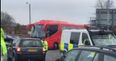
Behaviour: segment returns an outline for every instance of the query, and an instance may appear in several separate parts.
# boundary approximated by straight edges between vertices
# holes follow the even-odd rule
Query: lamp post
[[[29,5],[29,24],[31,24],[31,4],[27,2],[25,3]]]
[[[112,23],[110,19],[110,14],[111,2],[110,0],[107,0],[106,8],[107,12],[107,20],[109,24],[108,25],[107,29],[109,30],[110,26],[112,26]],[[111,23],[110,24],[110,22],[111,22]]]

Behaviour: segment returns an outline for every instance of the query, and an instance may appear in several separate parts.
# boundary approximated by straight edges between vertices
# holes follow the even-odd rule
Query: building
[[[95,20],[97,28],[98,27],[103,27],[107,28],[116,27],[116,9],[108,9],[110,10],[104,9],[96,9],[96,20]]]

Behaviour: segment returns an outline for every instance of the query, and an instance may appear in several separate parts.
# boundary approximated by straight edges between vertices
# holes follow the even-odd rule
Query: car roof
[[[101,46],[90,46],[80,47],[83,48],[94,49],[98,49],[107,50],[111,50],[116,52],[116,45],[105,45]]]
[[[27,38],[19,37],[16,39],[28,40],[41,40],[38,38]]]
[[[89,46],[77,48],[71,49],[74,50],[79,50],[90,51],[94,51],[103,53],[112,55],[116,57],[116,48],[115,50],[116,46],[116,45],[112,47],[108,46],[110,47],[102,46]],[[71,51],[71,50],[70,49],[70,51]]]

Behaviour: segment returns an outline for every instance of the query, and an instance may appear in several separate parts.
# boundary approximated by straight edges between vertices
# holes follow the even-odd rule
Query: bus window
[[[48,25],[47,32],[47,37],[51,36],[52,35],[58,31],[58,25]]]
[[[80,37],[80,33],[76,32],[72,32],[71,34],[70,43],[75,44],[79,45],[78,44],[79,38]]]
[[[43,29],[43,25],[34,25],[36,26],[32,27],[31,32],[31,36],[34,37],[42,38],[45,37],[45,33]]]

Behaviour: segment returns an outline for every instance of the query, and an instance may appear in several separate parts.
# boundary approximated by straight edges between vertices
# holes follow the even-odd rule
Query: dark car
[[[44,48],[43,47],[42,41],[40,39],[32,38],[18,38],[14,40],[11,47],[8,49],[8,61],[23,61],[34,60],[38,60],[45,61],[46,52]]]
[[[62,58],[57,61],[116,61],[116,49],[114,47],[116,47],[116,46],[111,47],[109,48],[110,47],[106,48],[108,47],[101,47],[103,48],[99,47],[88,47],[76,48],[72,50],[71,50],[65,54],[65,55],[61,57]]]
[[[15,37],[14,37],[10,35],[6,35],[5,33],[5,40],[7,47],[10,47],[10,45],[13,41]]]

